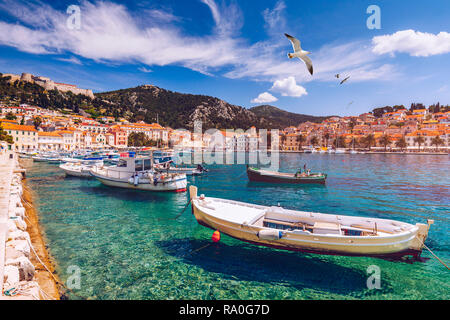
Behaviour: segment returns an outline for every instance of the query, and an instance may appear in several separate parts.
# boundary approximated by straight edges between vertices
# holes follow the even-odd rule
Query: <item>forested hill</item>
[[[319,123],[330,117],[320,117],[289,112],[280,109],[273,106],[267,105],[264,105],[251,108],[250,111],[254,113],[258,118],[263,119],[268,123],[270,127],[275,128],[285,128],[289,126],[296,126],[301,123],[306,122],[312,122]]]
[[[151,85],[145,85],[133,88],[95,94],[94,100],[84,95],[75,95],[70,92],[65,93],[55,90],[47,91],[42,87],[36,84],[21,81],[9,82],[10,78],[0,75],[0,102],[8,104],[27,104],[34,105],[49,109],[60,110],[66,113],[88,114],[94,118],[105,116],[122,117],[134,122],[143,120],[148,123],[152,123],[158,120],[161,125],[176,128],[183,128],[192,129],[195,120],[202,120],[204,129],[215,128],[225,129],[230,128],[238,128],[247,129],[252,126],[259,128],[276,128],[280,129],[306,121],[320,122],[325,118],[302,115],[291,113],[269,106],[256,107],[249,110],[242,107],[230,104],[218,98],[202,95],[185,94],[167,90]]]
[[[97,99],[121,109],[126,108],[128,112],[133,113],[134,120],[143,120],[146,122],[154,122],[157,118],[161,124],[175,128],[192,128],[195,120],[201,120],[203,123],[203,128],[241,128],[245,129],[254,125],[258,127],[264,127],[266,124],[258,118],[255,114],[244,108],[230,104],[217,98],[208,96],[200,95],[184,94],[167,90],[151,85],[145,85],[134,88],[96,94]]]

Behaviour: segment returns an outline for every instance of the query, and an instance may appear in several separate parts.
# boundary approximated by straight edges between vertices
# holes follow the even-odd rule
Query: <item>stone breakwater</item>
[[[16,154],[4,151],[0,156],[0,272],[0,283],[2,290],[0,299],[35,300],[50,300],[59,299],[56,280],[52,279],[49,272],[47,277],[41,277],[41,270],[49,265],[48,256],[42,249],[36,250],[35,246],[43,244],[36,240],[42,240],[38,231],[37,220],[36,216],[30,217],[32,206],[29,202],[31,197],[26,192],[22,183],[24,171],[19,166]],[[33,239],[29,236],[31,232]],[[43,258],[45,262],[41,263]]]

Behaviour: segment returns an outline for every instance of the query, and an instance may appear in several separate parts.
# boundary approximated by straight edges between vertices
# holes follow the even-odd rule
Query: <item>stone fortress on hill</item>
[[[40,76],[35,76],[31,74],[27,73],[22,73],[21,75],[9,74],[3,74],[4,77],[10,76],[11,78],[10,82],[14,82],[18,80],[20,81],[29,82],[37,84],[41,86],[47,90],[57,90],[61,92],[66,92],[70,91],[75,94],[80,94],[88,96],[93,99],[94,97],[92,90],[79,88],[75,85],[60,83],[55,82],[49,78]]]

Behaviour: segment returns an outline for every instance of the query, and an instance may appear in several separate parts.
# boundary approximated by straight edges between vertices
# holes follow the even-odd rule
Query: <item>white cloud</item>
[[[397,52],[406,53],[412,56],[421,57],[426,57],[441,54],[450,53],[450,33],[446,32],[441,32],[437,34],[427,33],[411,30],[403,30],[390,35],[386,35],[374,37],[372,41],[374,46],[372,51],[377,54],[384,54],[388,53],[393,54]]]
[[[305,88],[299,85],[298,86],[295,79],[292,75],[290,77],[280,80],[275,81],[271,89],[270,90],[274,92],[280,93],[283,96],[296,97],[300,97],[304,95],[307,95],[307,92]]]
[[[57,58],[57,60],[65,62],[73,63],[74,64],[81,65],[83,64],[78,58],[71,56],[73,57],[67,58]]]
[[[0,22],[0,44],[14,47],[22,51],[37,54],[69,54],[103,63],[114,64],[132,63],[138,65],[155,66],[178,65],[209,75],[221,72],[228,78],[246,78],[258,81],[273,81],[294,76],[296,82],[323,81],[334,81],[334,73],[345,72],[351,75],[353,70],[357,71],[357,76],[352,77],[352,81],[365,81],[373,79],[387,79],[387,69],[375,61],[381,58],[371,50],[370,42],[353,42],[345,44],[330,44],[317,48],[310,48],[307,42],[303,43],[306,49],[313,52],[311,56],[315,71],[314,77],[310,76],[302,61],[297,59],[289,60],[283,52],[290,52],[292,48],[289,42],[281,33],[280,26],[287,25],[284,15],[285,5],[283,1],[278,1],[274,7],[263,12],[267,32],[269,36],[267,40],[251,44],[245,39],[239,37],[239,30],[243,23],[242,13],[236,5],[212,0],[201,0],[200,5],[207,5],[211,12],[215,25],[212,33],[201,36],[190,36],[176,24],[181,19],[161,10],[130,12],[124,5],[103,1],[80,1],[82,15],[81,30],[68,30],[66,26],[67,14],[41,2],[2,0],[0,4],[0,8],[16,18],[17,23]],[[385,77],[379,73],[374,74],[375,70],[386,73]]]
[[[256,98],[251,101],[251,103],[257,104],[258,103],[269,103],[274,102],[279,100],[271,94],[267,92],[263,92],[265,93],[262,93]]]
[[[283,14],[286,7],[285,2],[281,0],[276,3],[275,7],[271,10],[267,8],[263,12],[263,17],[266,24],[265,26],[270,34],[282,34],[280,30],[286,30],[286,20]]]
[[[145,73],[150,73],[154,71],[150,69],[145,67],[141,67],[139,68],[138,69],[138,70]]]

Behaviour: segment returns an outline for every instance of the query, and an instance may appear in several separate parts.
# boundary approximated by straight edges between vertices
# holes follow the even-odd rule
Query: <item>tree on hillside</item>
[[[425,139],[421,136],[417,136],[419,137],[414,138],[414,142],[417,144],[418,144],[419,151],[420,153],[420,149],[421,145],[425,142]]]
[[[42,119],[41,118],[36,116],[36,117],[33,118],[33,124],[36,130],[37,130],[42,123]]]
[[[436,147],[436,151],[438,151],[438,148],[439,146],[444,144],[444,142],[439,136],[435,136],[430,143]]]
[[[10,120],[16,120],[17,118],[15,114],[11,112],[8,112],[5,117],[5,119]]]
[[[379,139],[379,143],[384,146],[384,150],[386,153],[387,147],[391,142],[391,140],[389,136],[390,135],[384,135]]]

